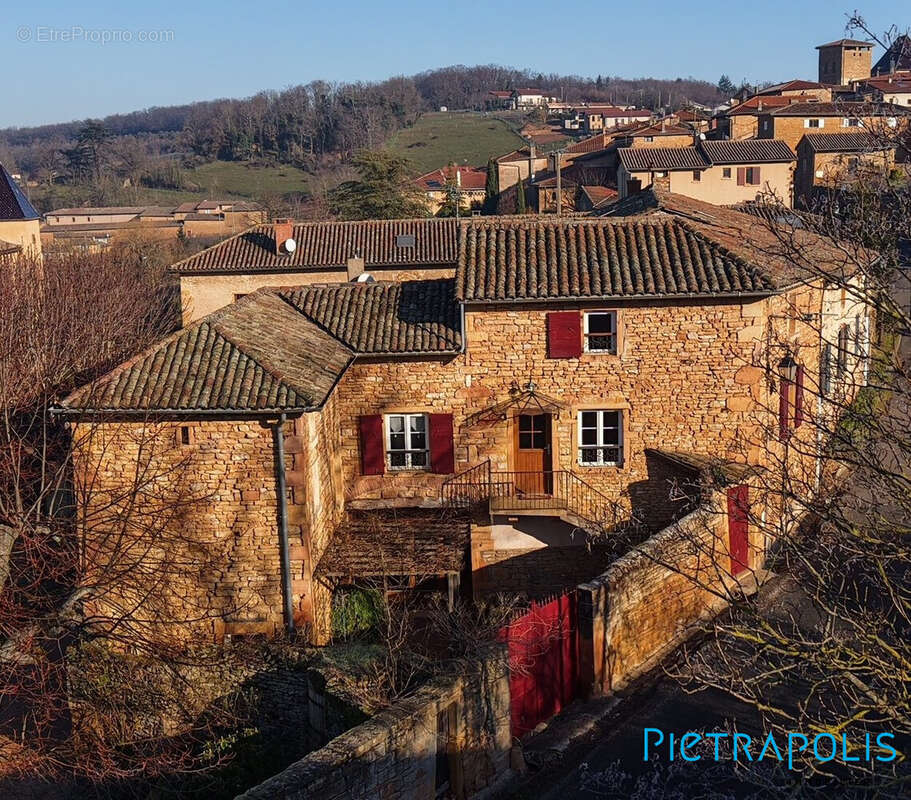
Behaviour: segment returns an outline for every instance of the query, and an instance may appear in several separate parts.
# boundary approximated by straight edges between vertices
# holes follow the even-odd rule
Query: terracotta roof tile
[[[819,133],[805,134],[803,138],[814,152],[818,153],[874,151],[887,149],[896,146],[883,143],[878,137],[862,132],[838,132],[834,133]]]
[[[911,115],[911,109],[891,103],[875,103],[846,101],[827,103],[797,103],[770,111],[773,116],[798,116],[821,117],[827,116],[844,117],[871,117],[904,116]]]
[[[619,148],[617,152],[621,163],[628,172],[638,172],[652,170],[681,170],[704,169],[711,164],[696,147],[677,147],[675,148]]]
[[[462,339],[459,307],[455,296],[453,279],[418,281],[314,285],[281,291],[281,296],[295,308],[356,352],[363,354],[396,353],[431,353],[458,352]]]
[[[796,156],[789,146],[783,141],[774,139],[748,139],[744,140],[701,140],[699,147],[712,164],[745,164],[789,162],[796,160]]]
[[[263,412],[278,409],[303,409],[321,405],[354,355],[351,350],[297,312],[275,294],[264,292],[252,295],[176,333],[95,381],[73,392],[62,405],[74,410],[153,412],[192,412],[196,411]]]
[[[297,246],[293,254],[277,254],[271,225],[259,225],[175,264],[171,269],[182,274],[231,272],[269,272],[298,271],[302,268],[343,267],[349,258],[358,255],[365,259],[366,266],[452,265],[456,262],[458,243],[458,222],[454,219],[414,219],[410,220],[375,220],[351,222],[316,222],[295,224],[292,234]],[[404,245],[399,237],[413,237],[413,245]]]
[[[679,219],[645,219],[546,221],[525,222],[502,219],[495,221],[473,221],[466,228],[456,277],[458,296],[468,302],[602,298],[632,296],[714,295],[740,293],[772,293],[773,281],[757,266],[747,262]]]

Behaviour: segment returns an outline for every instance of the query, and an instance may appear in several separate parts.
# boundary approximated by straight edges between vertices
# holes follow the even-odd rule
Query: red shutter
[[[737,167],[737,185],[740,186],[746,185],[746,168],[742,167]]]
[[[761,181],[760,176],[760,167],[752,167],[750,170],[751,181],[751,185],[759,185]]]
[[[581,332],[581,314],[575,310],[565,312],[552,312],[547,314],[548,358],[576,358],[580,356],[582,351]]]
[[[359,426],[362,468],[362,474],[367,475],[378,475],[384,473],[385,462],[383,428],[382,415],[364,415],[359,417]]]
[[[796,369],[795,386],[795,398],[794,403],[795,407],[794,416],[794,428],[799,428],[803,421],[804,370],[804,365],[798,365]]]
[[[453,428],[453,419],[452,414],[429,414],[429,437],[431,472],[439,474],[450,474],[455,472],[454,455]]]
[[[791,383],[783,378],[780,383],[779,412],[779,438],[783,441],[787,439],[789,434],[789,396]]]

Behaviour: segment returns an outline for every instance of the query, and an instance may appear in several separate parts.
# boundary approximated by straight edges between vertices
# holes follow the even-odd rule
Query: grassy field
[[[521,146],[524,142],[507,123],[491,115],[466,112],[435,112],[423,114],[414,125],[395,134],[386,144],[387,148],[408,158],[417,172],[426,173],[452,162],[484,167],[491,156],[501,155]]]

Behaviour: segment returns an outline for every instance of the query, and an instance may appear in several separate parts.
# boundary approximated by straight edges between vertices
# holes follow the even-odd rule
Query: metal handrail
[[[616,528],[626,516],[623,507],[571,470],[527,471],[492,471],[489,459],[446,480],[441,487],[441,500],[444,505],[464,507],[492,501],[508,501],[500,504],[500,511],[564,510],[579,519],[587,529],[602,531]]]

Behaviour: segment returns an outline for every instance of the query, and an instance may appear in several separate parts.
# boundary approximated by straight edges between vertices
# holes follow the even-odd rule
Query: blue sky
[[[590,0],[556,3],[539,0],[458,0],[458,4],[438,0],[248,1],[153,3],[31,0],[7,5],[4,15],[5,40],[0,47],[0,62],[7,62],[0,127],[56,122],[217,97],[239,97],[321,78],[333,81],[382,78],[452,64],[496,63],[548,72],[660,77],[693,76],[714,81],[723,73],[753,81],[816,77],[816,44],[844,36],[845,13],[858,7],[876,30],[911,21],[899,18],[899,0],[768,0],[682,3],[677,0],[639,0],[633,3]]]

